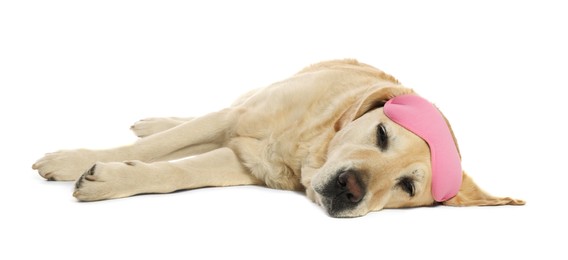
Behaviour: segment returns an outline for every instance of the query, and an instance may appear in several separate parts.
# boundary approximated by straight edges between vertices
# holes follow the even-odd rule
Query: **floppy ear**
[[[414,93],[415,92],[411,89],[398,86],[391,86],[393,87],[372,88],[360,99],[353,104],[343,113],[339,119],[335,124],[335,130],[338,131],[350,122],[351,122],[373,109],[384,106],[385,103],[392,98],[401,95]]]
[[[485,206],[508,205],[523,205],[526,203],[522,200],[519,200],[508,197],[495,197],[490,195],[479,188],[467,174],[464,171],[463,174],[462,183],[458,194],[451,199],[441,203],[444,205],[453,206]]]

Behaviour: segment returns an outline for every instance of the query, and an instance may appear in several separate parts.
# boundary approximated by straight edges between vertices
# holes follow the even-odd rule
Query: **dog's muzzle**
[[[360,178],[360,173],[355,170],[342,170],[337,173],[334,178],[331,178],[326,184],[319,188],[315,188],[316,192],[322,196],[321,200],[323,205],[331,216],[340,216],[344,213],[357,207],[364,197],[366,192],[363,184]]]

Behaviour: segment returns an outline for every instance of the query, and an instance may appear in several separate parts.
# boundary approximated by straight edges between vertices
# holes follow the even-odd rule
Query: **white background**
[[[0,6],[0,106],[1,196],[0,217],[1,259],[355,259],[413,258],[440,259],[536,259],[566,258],[565,237],[567,230],[565,207],[567,127],[565,123],[568,58],[567,9],[558,1],[470,1],[371,2],[243,1],[133,1],[1,1]],[[378,67],[436,103],[451,121],[460,143],[464,167],[481,186],[493,194],[526,199],[527,206],[454,208],[442,207],[379,211],[358,219],[333,219],[299,193],[255,187],[214,188],[93,203],[77,203],[72,196],[72,183],[44,182],[30,166],[46,152],[79,147],[101,148],[130,143],[136,139],[127,128],[139,118],[158,116],[196,116],[225,107],[241,93],[288,77],[309,64],[323,60],[350,57]]]

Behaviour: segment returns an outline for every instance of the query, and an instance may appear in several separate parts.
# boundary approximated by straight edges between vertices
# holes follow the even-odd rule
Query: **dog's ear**
[[[458,194],[449,200],[442,202],[443,205],[454,206],[485,206],[508,205],[523,205],[526,203],[522,200],[515,199],[508,197],[495,197],[487,193],[477,186],[471,178],[464,171],[463,174],[462,183]]]
[[[364,114],[376,108],[382,107],[388,100],[397,96],[401,95],[414,93],[415,92],[411,89],[398,86],[393,86],[391,87],[373,88],[368,91],[361,98],[353,104],[343,113],[339,119],[335,124],[335,130],[338,131],[346,125],[351,122],[360,117]]]

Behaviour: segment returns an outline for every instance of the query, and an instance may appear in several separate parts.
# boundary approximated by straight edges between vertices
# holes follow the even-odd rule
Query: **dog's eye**
[[[381,122],[377,127],[376,131],[377,145],[381,150],[385,150],[387,148],[388,144],[388,135],[385,127]]]
[[[414,181],[412,180],[413,179],[408,177],[404,177],[400,179],[397,185],[404,191],[407,192],[412,198],[415,194],[415,190]]]

